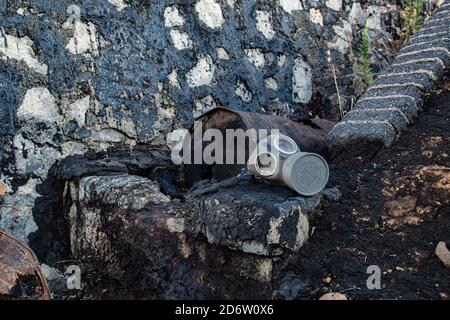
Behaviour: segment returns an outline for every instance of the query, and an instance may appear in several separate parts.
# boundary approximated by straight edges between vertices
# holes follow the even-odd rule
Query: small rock
[[[278,292],[284,299],[288,300],[292,300],[298,297],[300,292],[305,289],[306,289],[307,285],[306,283],[301,280],[299,276],[292,272],[288,272],[283,278],[279,289]]]
[[[336,188],[326,188],[328,189],[324,189],[321,193],[323,195],[330,201],[337,202],[342,198],[342,193]]]
[[[347,300],[347,297],[343,294],[339,293],[335,293],[331,292],[333,293],[327,293],[323,295],[318,299],[320,300]]]
[[[332,282],[332,278],[329,276],[327,276],[327,277],[323,279],[323,282],[327,284],[330,284]]]
[[[303,213],[307,213],[312,211],[318,207],[322,198],[320,194],[319,194],[312,196],[308,197],[304,196],[298,196],[294,198],[300,203],[301,209]]]
[[[448,268],[450,268],[450,252],[447,247],[445,243],[441,241],[442,242],[439,242],[436,248],[435,253],[444,265]]]
[[[41,264],[41,268],[44,275],[47,280],[48,281],[59,280],[63,278],[63,275],[57,270],[45,264]]]

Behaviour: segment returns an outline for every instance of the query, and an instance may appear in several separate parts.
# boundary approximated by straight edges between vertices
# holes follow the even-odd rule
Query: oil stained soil
[[[437,243],[443,241],[450,244],[450,100],[450,82],[446,82],[442,90],[431,95],[422,112],[411,127],[403,132],[392,148],[382,150],[370,161],[360,164],[350,159],[348,163],[336,165],[331,168],[331,184],[336,186],[342,191],[343,197],[339,202],[325,202],[322,210],[312,221],[313,235],[289,267],[302,281],[296,299],[313,299],[328,291],[345,293],[349,299],[448,299],[450,294],[450,270],[446,269],[434,253]],[[381,270],[381,290],[368,290],[366,283],[369,276],[366,272],[369,265],[377,265]]]

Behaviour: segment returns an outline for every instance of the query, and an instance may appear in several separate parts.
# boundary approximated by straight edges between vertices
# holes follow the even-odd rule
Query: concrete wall
[[[48,170],[61,159],[69,155],[107,148],[112,145],[133,146],[138,144],[165,145],[165,134],[175,129],[190,127],[195,116],[212,107],[221,106],[258,112],[270,112],[296,119],[317,115],[330,119],[339,119],[338,96],[331,69],[334,64],[343,109],[347,109],[364,87],[355,64],[362,25],[367,21],[371,32],[371,46],[374,72],[388,62],[401,29],[400,1],[298,0],[201,0],[193,1],[163,0],[159,1],[109,0],[92,1],[0,0],[0,182],[7,193],[0,197],[0,228],[28,241],[47,220],[51,223],[51,214],[46,215],[53,197],[53,185],[47,181]]]

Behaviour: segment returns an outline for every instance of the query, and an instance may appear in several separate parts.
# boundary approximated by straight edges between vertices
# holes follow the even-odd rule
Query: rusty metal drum
[[[0,299],[27,300],[49,300],[51,297],[47,283],[34,252],[27,246],[15,238],[0,230]]]

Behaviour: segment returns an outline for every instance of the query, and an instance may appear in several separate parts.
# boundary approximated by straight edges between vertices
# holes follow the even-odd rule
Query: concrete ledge
[[[370,156],[381,147],[390,147],[402,129],[408,125],[422,108],[427,93],[435,88],[436,84],[443,78],[445,71],[450,65],[450,0],[446,0],[444,3],[412,38],[408,44],[401,50],[391,65],[386,67],[383,71],[360,98],[351,112],[348,113],[340,123],[336,124],[327,137],[332,157],[338,159],[343,150],[351,149],[353,155]]]
[[[360,109],[354,110],[349,113],[345,116],[345,120],[350,121],[364,121],[369,118],[379,121],[387,121],[394,127],[397,132],[399,132],[405,127],[409,124],[409,120],[405,114],[401,110],[397,108],[388,108],[384,109]]]
[[[403,97],[396,97],[398,98],[380,99],[376,99],[368,100],[360,102],[354,110],[375,109],[390,109],[395,108],[400,110],[407,117],[409,121],[412,121],[417,114],[419,110],[418,106],[415,100],[409,98]]]
[[[390,146],[395,139],[396,133],[394,127],[390,124],[388,120],[376,120],[372,119],[368,120],[345,120],[336,125],[330,133],[328,137],[330,141],[335,143],[338,147],[339,145],[354,144],[362,142],[373,143],[377,144],[381,143],[385,146]]]

